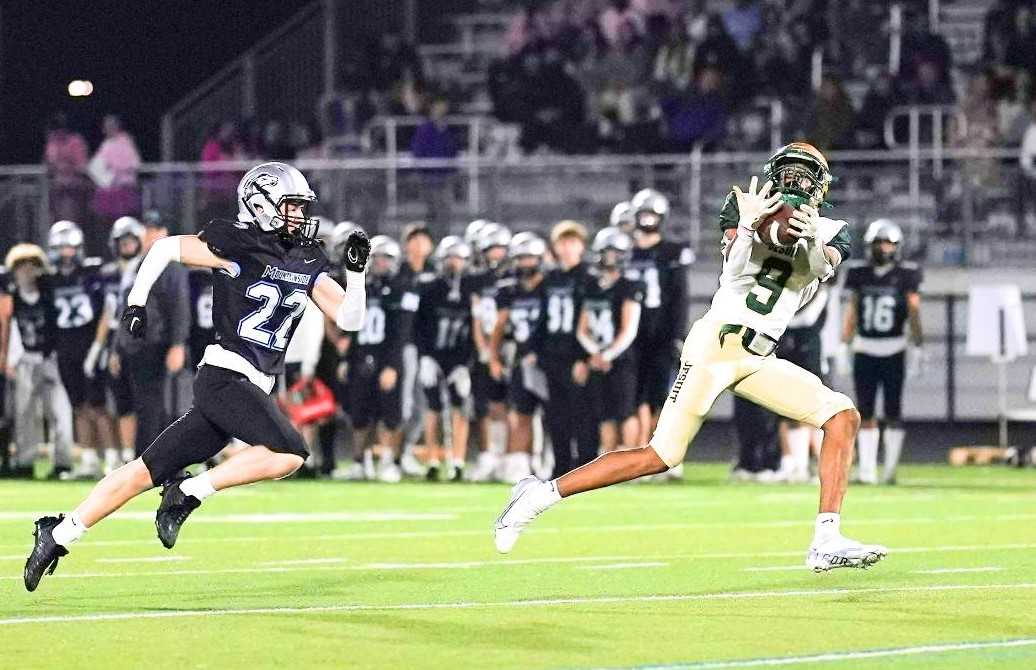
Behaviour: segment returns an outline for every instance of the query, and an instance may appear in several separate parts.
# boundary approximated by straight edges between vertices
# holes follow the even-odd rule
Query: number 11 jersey
[[[236,264],[233,275],[224,271],[214,272],[212,315],[216,344],[242,357],[261,373],[272,376],[282,372],[286,348],[306,306],[318,276],[329,270],[329,262],[321,245],[299,246],[284,242],[275,234],[261,232],[252,224],[214,219],[199,235],[213,253]]]

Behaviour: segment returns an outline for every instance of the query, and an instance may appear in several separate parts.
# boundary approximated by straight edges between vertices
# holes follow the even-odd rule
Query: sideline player
[[[186,518],[204,499],[225,488],[289,476],[302,466],[308,453],[304,441],[270,396],[288,344],[309,298],[343,330],[356,331],[362,323],[365,309],[365,277],[369,243],[363,232],[355,232],[346,246],[347,288],[328,277],[329,261],[316,240],[316,226],[306,209],[317,198],[300,171],[281,162],[262,163],[248,171],[238,185],[239,210],[236,221],[214,220],[199,234],[158,239],[140,266],[121,321],[128,333],[143,338],[147,327],[146,301],[152,285],[170,262],[213,268],[217,343],[207,349],[194,382],[194,406],[172,424],[137,459],[107,475],[69,516],[45,516],[35,521],[35,543],[23,569],[26,590],[34,591],[45,572],[53,573],[61,556],[90,528],[135,497],[157,485],[163,486],[155,527],[164,546],[171,549]],[[222,449],[231,437],[250,445],[199,476],[191,477],[181,469],[206,460]]]
[[[883,439],[885,454],[881,483],[894,483],[905,433],[900,422],[904,379],[919,375],[922,360],[921,349],[923,336],[920,315],[922,273],[917,265],[899,260],[899,250],[903,235],[898,225],[887,219],[879,219],[869,225],[864,237],[868,254],[867,262],[848,268],[844,286],[850,295],[844,321],[843,342],[853,350],[852,368],[856,397],[862,417],[862,426],[858,436],[858,477],[861,483],[874,484],[878,482],[877,465],[880,431],[876,415],[877,391],[881,388],[885,422]],[[909,347],[906,328],[909,321]],[[849,356],[844,349],[841,357]]]
[[[494,524],[494,538],[498,552],[509,553],[525,526],[562,498],[664,471],[682,461],[687,448],[718,396],[727,389],[789,418],[823,428],[825,435],[819,461],[820,501],[814,537],[806,556],[806,566],[816,571],[847,567],[867,568],[888,554],[883,546],[863,544],[840,535],[840,509],[846,491],[854,441],[860,418],[849,397],[825,387],[817,377],[773,355],[777,342],[795,312],[851,252],[847,223],[818,216],[831,179],[826,159],[813,145],[794,143],[781,148],[764,164],[762,189],[754,176],[746,193],[735,187],[725,204],[723,216],[738,219],[738,229],[725,235],[733,240],[728,247],[718,288],[709,311],[693,325],[683,347],[680,369],[648,446],[611,452],[555,480],[544,482],[529,476],[514,486],[510,500]],[[783,247],[763,239],[756,229],[782,206],[782,198],[795,206],[791,221],[796,243]]]

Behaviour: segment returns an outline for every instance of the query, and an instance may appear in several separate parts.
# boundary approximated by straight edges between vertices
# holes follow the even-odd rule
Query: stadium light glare
[[[91,95],[94,89],[92,82],[88,80],[74,80],[68,83],[68,94],[72,97],[85,97]]]

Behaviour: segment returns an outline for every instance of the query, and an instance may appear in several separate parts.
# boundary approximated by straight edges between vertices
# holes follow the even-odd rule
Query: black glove
[[[343,260],[346,270],[354,272],[361,272],[365,269],[368,259],[370,251],[370,241],[364,232],[360,230],[356,230],[351,233],[346,240]]]
[[[146,309],[144,306],[130,305],[125,308],[122,317],[122,323],[127,333],[136,338],[142,338],[146,335],[147,325]]]

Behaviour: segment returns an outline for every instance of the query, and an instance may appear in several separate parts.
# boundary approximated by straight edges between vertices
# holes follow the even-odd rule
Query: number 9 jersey
[[[199,235],[213,253],[236,264],[234,277],[224,271],[214,272],[212,315],[216,345],[243,358],[262,374],[272,377],[282,372],[286,348],[306,306],[318,276],[329,270],[329,261],[321,245],[298,246],[282,241],[277,235],[260,232],[253,224],[213,219]]]
[[[734,269],[725,259],[720,280],[720,287],[715,295],[707,317],[712,321],[742,325],[764,334],[775,341],[779,339],[798,310],[815,295],[820,281],[810,270],[807,252],[803,241],[789,247],[773,245],[755,234],[749,258],[743,267]],[[824,244],[838,250],[843,262],[849,259],[851,248],[851,240],[847,222],[819,216],[817,235]],[[739,216],[732,197],[728,197],[721,214],[721,226],[724,230],[736,227]]]

